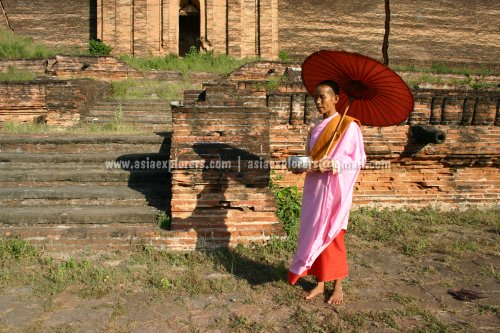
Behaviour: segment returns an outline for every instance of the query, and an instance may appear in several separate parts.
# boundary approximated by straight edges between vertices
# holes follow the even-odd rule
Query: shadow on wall
[[[192,146],[195,154],[203,159],[205,168],[201,169],[201,178],[198,182],[195,175],[194,181],[203,184],[203,190],[197,194],[197,204],[191,216],[178,224],[192,228],[197,232],[197,239],[196,250],[202,250],[217,247],[228,247],[230,239],[230,232],[227,228],[225,221],[231,219],[229,212],[251,210],[252,207],[233,206],[231,202],[235,201],[235,196],[245,194],[245,189],[267,186],[250,177],[246,169],[241,167],[249,161],[259,160],[260,157],[249,152],[224,143],[197,143]],[[199,169],[194,172],[199,173]]]
[[[172,186],[171,181],[171,173],[169,172],[168,165],[170,158],[171,136],[172,132],[156,133],[163,138],[162,144],[158,153],[141,153],[122,155],[115,160],[119,162],[122,169],[130,172],[128,183],[129,188],[133,189],[143,194],[149,206],[154,207],[160,211],[170,216],[172,191],[171,190]]]

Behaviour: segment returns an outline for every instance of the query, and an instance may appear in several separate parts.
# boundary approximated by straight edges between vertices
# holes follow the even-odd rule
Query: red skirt
[[[295,285],[300,277],[308,275],[315,275],[318,282],[319,281],[330,281],[348,277],[348,269],[346,251],[344,241],[345,230],[343,228],[336,238],[331,241],[331,242],[316,259],[309,270],[305,270],[301,275],[298,275],[289,271],[288,274],[288,280],[291,285]]]

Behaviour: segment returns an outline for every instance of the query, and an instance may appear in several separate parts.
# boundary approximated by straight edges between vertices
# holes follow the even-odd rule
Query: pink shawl
[[[366,159],[361,128],[353,121],[341,139],[331,152],[328,157],[340,162],[340,171],[335,174],[331,171],[322,173],[318,172],[308,172],[305,178],[297,250],[289,269],[293,273],[298,275],[310,268],[312,264],[319,255],[339,233],[343,229],[347,229],[349,211],[352,205],[353,186],[358,176],[360,168],[365,165]],[[310,140],[309,151],[311,151],[319,136],[327,124],[335,117],[341,115],[337,113],[325,119],[312,130]]]

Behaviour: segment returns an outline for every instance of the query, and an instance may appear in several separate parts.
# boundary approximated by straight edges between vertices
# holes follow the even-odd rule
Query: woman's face
[[[336,110],[335,106],[339,99],[332,89],[332,88],[327,85],[318,85],[315,92],[314,99],[317,108],[320,114],[326,116],[330,116],[335,114]]]

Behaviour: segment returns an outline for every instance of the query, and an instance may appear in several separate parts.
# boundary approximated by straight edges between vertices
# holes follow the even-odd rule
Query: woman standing
[[[349,213],[352,203],[353,187],[359,173],[359,169],[364,166],[366,158],[360,124],[357,119],[346,116],[339,127],[338,131],[331,149],[327,151],[332,136],[341,118],[336,109],[336,105],[339,99],[339,87],[334,81],[324,81],[317,85],[314,96],[315,104],[323,118],[311,123],[306,144],[306,152],[314,161],[305,178],[297,251],[289,268],[288,277],[289,284],[294,285],[301,276],[308,275],[315,275],[317,280],[317,286],[304,297],[310,299],[324,292],[326,281],[335,281],[332,295],[328,300],[328,304],[339,304],[343,302],[342,280],[348,275],[346,252],[344,244],[344,234],[347,228]]]

